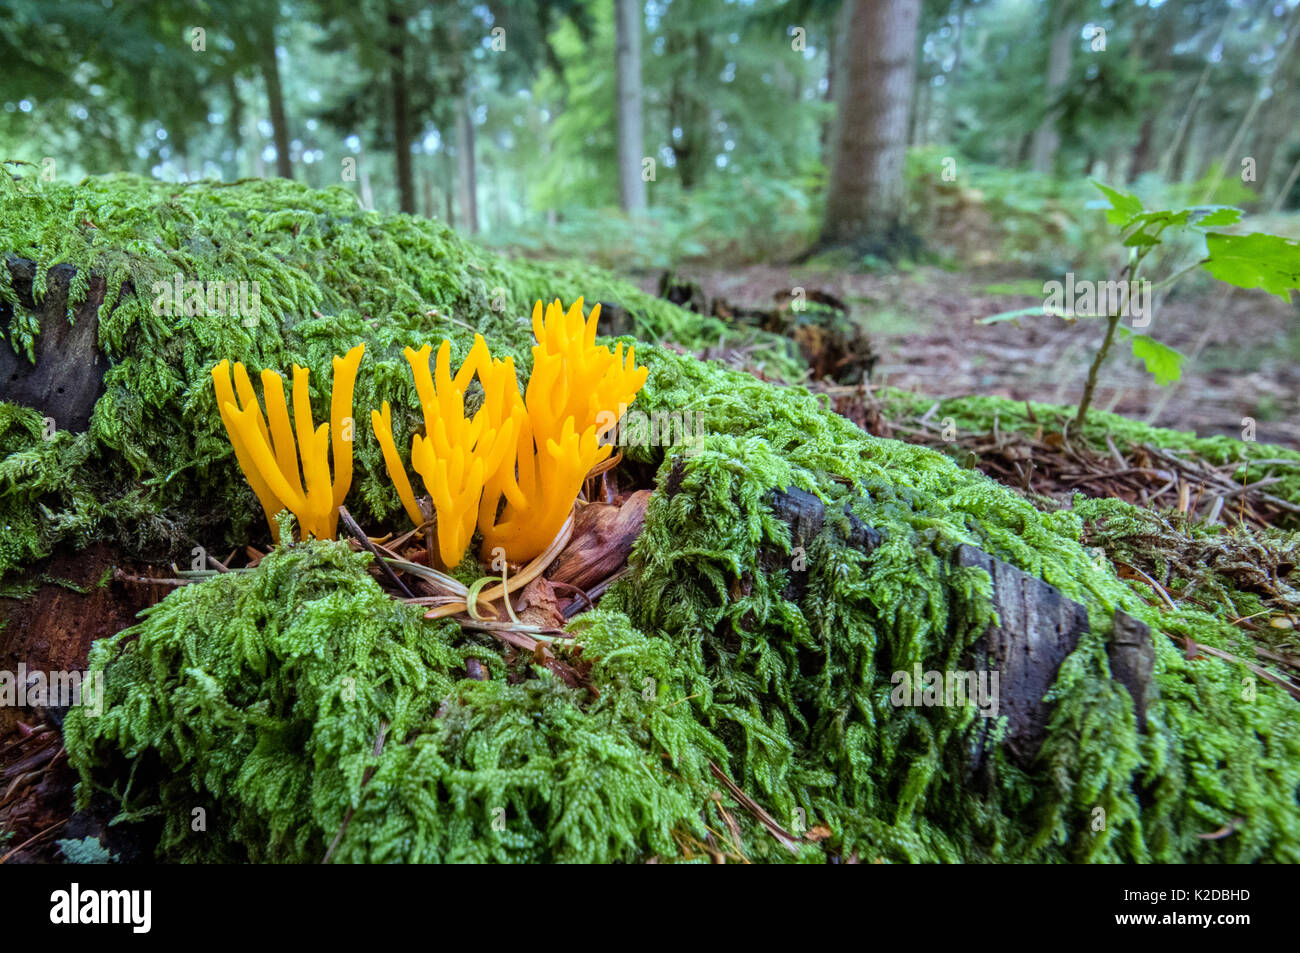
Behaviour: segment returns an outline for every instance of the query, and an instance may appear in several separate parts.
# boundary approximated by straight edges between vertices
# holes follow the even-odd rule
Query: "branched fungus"
[[[471,421],[464,414],[464,392],[475,372],[488,375],[484,386],[500,395],[500,386],[492,386],[494,364],[483,337],[476,336],[474,346],[454,378],[449,372],[450,342],[444,340],[438,351],[433,377],[429,369],[430,344],[417,352],[407,347],[404,353],[411,366],[425,424],[425,434],[412,437],[411,466],[422,478],[436,512],[439,556],[447,568],[458,565],[473,535],[477,508],[486,480],[500,469],[515,445],[516,433],[522,419],[522,408],[515,410],[503,399],[487,399]],[[392,437],[390,407],[386,401],[380,411],[372,411],[372,425],[383,450],[387,467],[409,516],[418,525],[424,522]],[[513,380],[513,364],[508,367]]]
[[[534,307],[532,322],[537,344],[533,349],[534,362],[524,401],[526,411],[518,435],[514,466],[503,466],[489,479],[480,505],[479,527],[483,534],[485,555],[500,545],[510,560],[523,563],[544,550],[566,521],[587,473],[612,452],[612,446],[600,442],[643,386],[649,370],[636,367],[634,348],[629,348],[625,360],[621,343],[616,351],[595,344],[599,303],[584,322],[582,310],[583,301],[580,297],[566,313],[557,299],[543,310],[540,300]],[[507,399],[519,400],[516,386],[504,388]],[[498,515],[503,495],[506,503]]]
[[[364,350],[364,344],[352,348],[344,358],[334,356],[330,423],[314,427],[310,406],[308,369],[293,366],[293,402],[294,422],[291,426],[281,374],[265,369],[261,375],[266,412],[265,418],[244,365],[235,363],[233,390],[229,361],[223,361],[212,369],[218,407],[240,467],[262,505],[274,540],[280,540],[275,515],[286,508],[294,514],[304,532],[324,540],[336,535],[338,511],[351,485],[353,425],[351,415],[354,382]],[[329,456],[332,442],[335,477],[331,482]]]

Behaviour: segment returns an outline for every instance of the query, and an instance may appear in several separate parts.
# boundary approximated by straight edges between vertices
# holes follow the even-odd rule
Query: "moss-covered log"
[[[1079,514],[1041,511],[1021,495],[926,449],[869,436],[800,388],[779,387],[654,345],[671,336],[706,339],[719,328],[586,269],[506,263],[426,221],[361,213],[347,192],[318,193],[287,182],[174,188],[132,180],[94,180],[76,188],[0,182],[0,246],[39,263],[34,286],[54,263],[106,278],[106,300],[175,276],[259,280],[263,307],[254,326],[207,316],[160,316],[136,294],[99,319],[98,344],[111,362],[87,433],[40,439],[38,412],[0,403],[0,517],[20,542],[0,542],[0,571],[28,565],[54,545],[107,535],[172,553],[206,541],[243,542],[256,532],[256,507],[220,431],[207,369],[223,357],[277,370],[298,362],[326,381],[330,356],[367,342],[356,408],[392,402],[401,446],[417,421],[400,348],[448,337],[459,361],[477,330],[528,368],[527,307],[535,296],[621,301],[651,373],[636,406],[647,412],[701,414],[706,435],[685,449],[626,445],[629,466],[658,475],[627,575],[571,627],[599,695],[573,688],[448,621],[431,622],[390,598],[342,543],[281,546],[253,572],[228,574],[173,592],[134,628],[96,644],[91,661],[107,675],[104,715],[70,714],[66,740],[85,792],[104,791],[130,815],[163,821],[162,857],[319,861],[337,840],[332,860],[618,860],[699,856],[705,822],[722,831],[710,759],[788,831],[830,830],[799,848],[798,861],[847,856],[886,860],[1300,861],[1300,705],[1270,683],[1242,690],[1251,670],[1222,656],[1185,657],[1169,634],[1249,659],[1249,639],[1210,611],[1155,608],[1084,548]],[[954,558],[965,544],[1042,581],[1085,609],[1089,625],[1058,667],[1042,744],[1022,762],[1000,744],[1006,728],[967,705],[894,705],[892,676],[899,671],[959,671],[997,615],[990,573]],[[1153,683],[1140,733],[1133,695],[1112,677],[1109,649],[1119,610],[1153,631]],[[368,529],[382,529],[400,510],[373,442],[362,436],[349,508]],[[811,493],[833,517],[795,538],[774,505],[772,489]],[[776,862],[793,856],[741,812],[739,852]],[[970,746],[987,732],[990,785],[968,783]],[[856,548],[847,511],[880,538]],[[196,806],[210,819],[202,837],[190,824]],[[803,549],[802,583],[792,586],[797,545]],[[1233,820],[1231,837],[1202,838]],[[465,677],[470,657],[489,679]]]

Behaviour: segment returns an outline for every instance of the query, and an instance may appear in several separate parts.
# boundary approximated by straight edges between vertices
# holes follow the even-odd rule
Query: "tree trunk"
[[[443,171],[446,224],[451,228],[455,228],[456,222],[456,177],[451,158],[444,147],[442,151],[443,159]]]
[[[842,63],[838,113],[831,152],[832,161],[826,213],[821,236],[821,245],[854,244],[893,246],[901,228],[905,193],[904,168],[909,107],[914,79],[916,43],[921,0],[850,0],[849,26],[845,41],[848,47]]]
[[[823,99],[826,104],[831,105],[835,103],[838,92],[838,87],[843,70],[844,45],[840,40],[840,36],[847,32],[851,11],[851,5],[844,2],[829,33],[827,40],[827,54],[826,88]],[[831,165],[831,157],[830,150],[833,144],[835,123],[833,110],[823,121],[819,133],[819,152],[824,166],[829,169]]]
[[[423,213],[425,217],[431,219],[436,217],[436,209],[432,176],[426,161],[421,168],[421,179],[423,198]]]
[[[1053,173],[1060,140],[1057,124],[1059,109],[1056,101],[1069,76],[1076,33],[1071,16],[1071,0],[1055,0],[1052,11],[1052,40],[1047,67],[1046,88],[1047,112],[1035,133],[1031,153],[1031,163],[1034,171],[1046,174]]]
[[[1204,53],[1206,60],[1205,64],[1190,97],[1172,141],[1162,155],[1158,169],[1161,176],[1172,181],[1183,181],[1185,173],[1184,166],[1187,153],[1187,143],[1190,137],[1190,128],[1199,105],[1202,92],[1206,86],[1215,63],[1209,59],[1209,55],[1222,39],[1226,32],[1233,15],[1230,9],[1225,16],[1216,37]]]
[[[622,209],[629,213],[638,213],[646,208],[646,188],[641,172],[643,148],[641,66],[641,30],[642,0],[615,0],[616,26],[616,73],[620,199]]]
[[[1154,112],[1148,114],[1140,128],[1138,139],[1133,151],[1131,164],[1127,178],[1131,182],[1143,173],[1151,170],[1154,166],[1152,149],[1156,116]]]
[[[711,36],[703,30],[696,30],[688,36],[678,32],[669,32],[667,36],[667,49],[670,57],[676,58],[689,51],[690,69],[680,68],[673,77],[668,109],[669,137],[676,159],[676,172],[683,189],[689,190],[702,180],[710,154],[709,110],[701,101],[697,91],[700,85],[696,78],[707,74],[711,68]],[[673,128],[682,130],[680,140],[672,135]]]
[[[230,102],[229,129],[232,144],[231,161],[229,167],[232,173],[232,181],[240,178],[240,168],[239,154],[243,141],[243,104],[239,93],[237,77],[232,73],[227,78],[227,91]]]
[[[468,90],[463,93],[463,101],[458,118],[458,159],[461,196],[461,206],[465,230],[471,234],[477,234],[478,227],[477,193],[474,126]]]
[[[1196,124],[1199,118],[1200,99],[1190,102],[1176,134],[1176,145],[1162,157],[1161,169],[1167,162],[1168,168],[1167,174],[1161,176],[1171,182],[1187,182],[1192,172],[1192,150],[1191,145],[1195,134],[1199,132]]]
[[[931,84],[933,77],[928,75],[923,77],[917,76],[917,82],[918,88],[914,91],[914,96],[908,141],[910,148],[926,144],[928,139],[927,130],[932,99],[933,89]]]
[[[263,43],[261,69],[266,88],[276,156],[276,174],[284,178],[293,178],[293,172],[290,151],[290,138],[279,71],[274,30],[268,29],[261,33]]]
[[[410,113],[405,61],[406,45],[406,18],[396,7],[389,5],[387,17],[389,32],[389,54],[390,58],[394,138],[395,169],[399,198],[400,211],[412,215],[416,213],[415,191],[412,171]]]

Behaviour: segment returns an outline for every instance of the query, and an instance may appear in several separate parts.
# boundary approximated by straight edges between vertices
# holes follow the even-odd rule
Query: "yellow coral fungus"
[[[408,348],[403,352],[411,366],[425,424],[425,434],[412,437],[411,466],[421,476],[436,513],[439,556],[445,566],[454,567],[462,558],[473,536],[478,504],[486,481],[504,465],[514,465],[506,459],[513,450],[523,415],[515,385],[513,404],[503,392],[505,372],[493,361],[483,338],[477,335],[473,347],[454,378],[449,371],[450,341],[441,342],[432,377],[429,368],[430,344],[417,351]],[[372,424],[390,474],[409,516],[418,526],[423,520],[392,436],[390,407],[385,401],[381,411],[372,411]],[[489,395],[471,421],[464,416],[464,391],[477,370]],[[507,362],[512,385],[513,365]]]
[[[309,400],[309,370],[293,366],[293,400],[294,422],[291,426],[281,375],[268,369],[261,374],[266,411],[265,419],[244,365],[234,364],[234,390],[231,385],[229,360],[219,363],[212,371],[218,407],[240,467],[262,505],[273,537],[279,541],[275,515],[286,508],[293,512],[304,533],[323,539],[335,537],[339,509],[351,485],[353,424],[351,414],[354,383],[365,344],[351,349],[345,357],[334,357],[330,423],[314,427]],[[331,482],[329,456],[332,442],[335,477]]]
[[[599,304],[584,322],[581,298],[565,313],[558,300],[543,309],[539,301],[533,311],[533,327],[538,343],[533,349],[534,363],[524,400],[525,410],[515,447],[514,462],[509,460],[488,479],[479,510],[479,527],[483,534],[485,555],[500,546],[511,560],[521,563],[541,553],[564,524],[588,471],[612,452],[612,446],[602,445],[599,438],[615,424],[619,410],[633,402],[649,371],[635,366],[635,352],[630,347],[625,360],[621,343],[616,351],[595,344]],[[509,394],[518,402],[517,386],[502,387],[507,405],[502,413],[518,412],[510,405]]]
[[[580,297],[566,313],[557,299],[543,309],[540,301],[535,304],[532,315],[532,325],[535,338],[533,375],[529,382],[530,393],[538,374],[539,364],[545,364],[546,384],[551,420],[561,425],[566,417],[573,416],[579,433],[601,420],[602,414],[614,414],[631,404],[647,377],[648,369],[635,367],[635,349],[630,347],[624,359],[622,343],[613,351],[595,343],[601,305],[596,303],[585,321],[582,312],[584,300]],[[599,438],[612,427],[616,417],[609,423],[599,423],[597,434]]]

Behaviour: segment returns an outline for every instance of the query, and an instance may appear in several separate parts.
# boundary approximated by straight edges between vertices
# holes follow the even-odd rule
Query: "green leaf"
[[[1153,375],[1160,386],[1165,386],[1181,378],[1181,366],[1184,359],[1184,355],[1146,335],[1132,335],[1132,349],[1134,356],[1144,360],[1147,371]]]
[[[1240,221],[1243,214],[1242,210],[1231,206],[1199,206],[1190,208],[1186,210],[1189,214],[1187,224],[1201,228],[1222,226],[1234,224]]]
[[[1237,235],[1218,233],[1207,233],[1206,237],[1209,256],[1203,267],[1217,278],[1235,286],[1247,289],[1260,288],[1289,302],[1291,291],[1300,287],[1300,240],[1264,233]]]
[[[1201,228],[1234,224],[1240,220],[1243,214],[1240,209],[1227,206],[1198,206],[1177,210],[1149,211],[1135,217],[1124,226],[1124,230],[1135,229],[1124,241],[1125,246],[1148,246],[1158,244],[1161,240],[1160,236],[1165,229],[1173,227],[1190,227]]]
[[[1037,317],[1046,316],[1067,317],[1062,311],[1042,305],[998,313],[978,320],[979,324],[986,325],[1010,321],[1014,322],[1023,317]]]
[[[1100,190],[1110,201],[1111,207],[1107,212],[1107,220],[1113,225],[1124,227],[1136,217],[1142,214],[1143,208],[1141,201],[1136,195],[1112,188],[1092,179],[1092,184]]]

